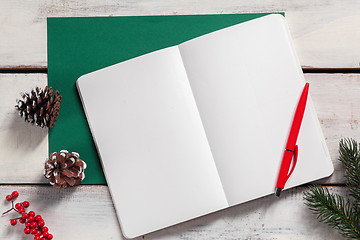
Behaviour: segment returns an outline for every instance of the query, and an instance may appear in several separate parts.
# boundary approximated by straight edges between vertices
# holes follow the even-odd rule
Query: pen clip
[[[294,151],[293,154],[293,164],[291,169],[287,176],[286,182],[287,181],[293,172],[297,162],[298,152],[298,145],[295,145]]]

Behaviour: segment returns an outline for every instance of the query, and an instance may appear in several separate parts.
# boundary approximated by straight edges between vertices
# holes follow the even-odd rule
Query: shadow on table
[[[9,121],[12,121],[11,122],[9,127],[11,135],[10,137],[14,140],[10,142],[13,144],[16,144],[16,146],[21,146],[22,149],[33,149],[37,147],[39,143],[41,143],[45,137],[46,137],[48,132],[47,128],[41,128],[24,121],[24,118],[21,118],[18,114],[14,107],[14,111],[10,112],[9,115]]]

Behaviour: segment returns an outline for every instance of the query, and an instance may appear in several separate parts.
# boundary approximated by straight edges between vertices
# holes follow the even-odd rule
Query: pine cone
[[[79,158],[79,154],[75,152],[70,153],[66,150],[62,150],[58,153],[56,152],[52,153],[46,161],[45,164],[44,174],[45,178],[49,179],[51,185],[58,188],[63,188],[72,187],[80,184],[85,177],[84,170],[87,166],[85,162]]]
[[[57,120],[59,113],[61,101],[62,96],[60,96],[57,90],[53,95],[53,91],[52,87],[48,87],[46,86],[44,90],[38,87],[34,90],[33,88],[30,93],[20,93],[23,99],[21,100],[18,99],[16,100],[18,104],[14,107],[19,111],[19,115],[24,118],[26,122],[29,122],[38,126],[42,127],[47,127],[52,128]]]

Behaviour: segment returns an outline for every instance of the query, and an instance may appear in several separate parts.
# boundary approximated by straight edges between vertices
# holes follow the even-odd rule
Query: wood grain
[[[332,240],[339,239],[340,235],[331,228],[322,223],[318,223],[315,216],[304,206],[303,193],[307,188],[301,187],[283,192],[280,199],[272,195],[202,217],[138,238],[152,240],[184,240],[195,239],[199,240],[238,239],[301,239]],[[83,186],[72,189],[61,190],[43,186],[0,186],[1,198],[15,190],[20,192],[19,201],[30,200],[30,209],[42,215],[50,232],[55,235],[54,239],[85,239],[89,240],[108,239],[123,239],[117,220],[109,193],[108,188],[104,186]],[[31,239],[23,234],[23,226],[17,225],[13,227],[9,225],[9,219],[18,213],[11,213],[0,218],[0,239]],[[345,194],[346,190],[342,187],[330,187],[331,192]],[[1,213],[8,209],[10,204],[5,201],[0,201]],[[143,200],[146,201],[146,195]]]
[[[360,96],[360,74],[305,74],[305,78],[310,84],[310,94],[314,103],[315,107],[330,153],[335,169],[333,175],[329,178],[317,182],[320,183],[344,183],[344,170],[342,165],[338,160],[338,148],[339,140],[342,138],[350,137],[360,141],[359,123],[360,121]]]
[[[233,0],[226,1],[210,0],[197,1],[193,0],[176,1],[172,0],[131,0],[125,1],[109,0],[105,1],[89,0],[67,0],[63,1],[53,0],[46,1],[36,0],[23,1],[19,0],[8,1],[0,0],[0,68],[43,68],[47,66],[46,47],[46,17],[118,16],[131,15],[169,15],[192,14],[215,14],[257,12],[274,12],[285,11],[289,26],[302,66],[306,68],[360,68],[360,14],[360,1],[356,0],[340,1],[335,0],[323,1],[291,0],[271,0],[267,1],[255,0],[251,1]]]
[[[0,149],[2,153],[0,157],[0,183],[44,183],[42,175],[43,163],[48,154],[47,135],[47,130],[36,127],[23,122],[14,109],[15,99],[19,97],[19,92],[29,90],[35,86],[46,86],[47,74],[0,74],[0,96],[2,96],[2,103],[0,106]],[[359,123],[360,119],[360,74],[305,74],[305,78],[310,84],[310,93],[313,100],[330,153],[335,169],[334,173],[331,177],[318,181],[318,183],[336,184],[340,184],[344,183],[344,172],[341,163],[337,160],[338,156],[338,143],[341,138],[346,137],[352,137],[360,141]]]
[[[42,172],[44,161],[48,155],[48,142],[47,129],[43,129],[24,122],[24,120],[19,116],[17,111],[14,106],[16,105],[16,99],[21,99],[20,92],[28,92],[36,86],[43,87],[47,84],[46,74],[0,74],[0,94],[1,98],[0,111],[0,183],[20,183],[24,182],[31,183],[37,183],[44,182]]]

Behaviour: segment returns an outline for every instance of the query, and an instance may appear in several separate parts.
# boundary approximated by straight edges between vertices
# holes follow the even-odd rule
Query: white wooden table
[[[306,80],[311,83],[311,93],[335,168],[333,176],[317,182],[327,186],[334,192],[346,193],[343,168],[338,160],[338,142],[343,137],[353,137],[360,141],[359,123],[360,119],[360,0],[339,1],[335,0],[322,1],[290,0],[230,0],[226,1],[212,0],[129,0],[125,1],[111,0],[102,1],[90,0],[28,0],[0,0],[0,199],[15,190],[19,191],[22,200],[30,200],[32,208],[41,213],[56,239],[122,239],[121,234],[107,187],[99,185],[81,186],[73,189],[59,190],[43,184],[42,172],[44,159],[48,156],[47,130],[27,126],[16,115],[14,104],[19,92],[27,90],[36,85],[45,86],[47,81],[46,32],[46,17],[149,15],[229,13],[258,12],[285,12],[300,60],[304,70]],[[317,222],[316,218],[306,208],[302,198],[307,186],[302,186],[285,192],[280,199],[270,196],[206,216],[154,233],[141,237],[145,239],[334,239],[341,239],[340,235],[326,225]],[[34,239],[29,236],[25,236],[20,226],[11,227],[9,223],[10,216],[0,217],[0,239]],[[10,205],[4,201],[0,200],[0,212],[5,211]]]

